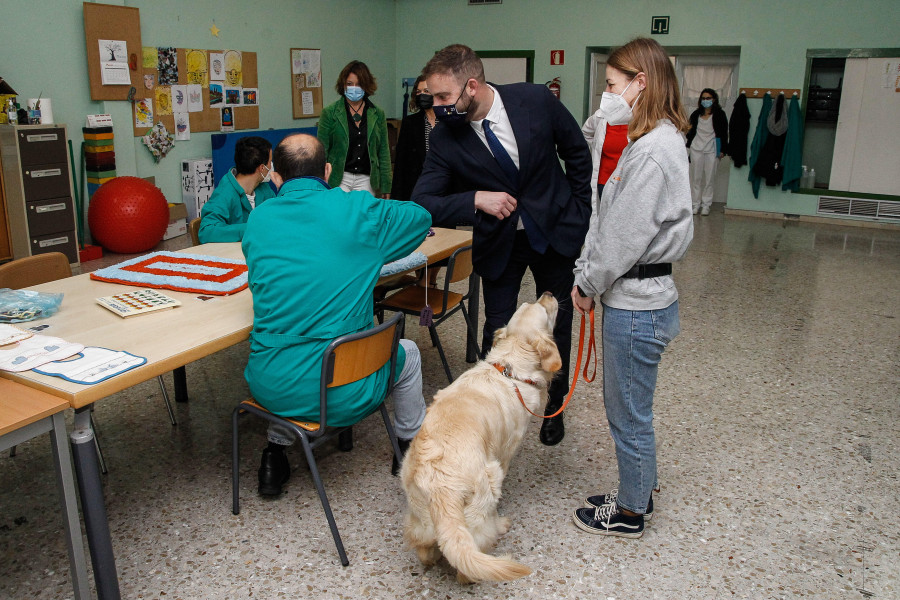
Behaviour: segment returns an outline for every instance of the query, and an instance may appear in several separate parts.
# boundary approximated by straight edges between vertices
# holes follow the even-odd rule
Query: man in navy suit
[[[554,334],[563,362],[562,372],[551,384],[545,416],[560,408],[567,390],[571,339],[573,268],[587,232],[591,213],[591,155],[577,121],[545,86],[525,83],[493,86],[485,82],[482,63],[474,51],[463,45],[451,45],[436,53],[423,69],[439,123],[431,134],[430,149],[411,199],[430,210],[435,226],[473,225],[473,263],[483,282],[485,310],[482,350],[485,354],[491,346],[495,330],[505,325],[516,309],[521,282],[527,267],[532,271],[538,296],[547,289],[560,302]],[[562,414],[543,422],[540,438],[545,445],[557,445],[565,435]]]

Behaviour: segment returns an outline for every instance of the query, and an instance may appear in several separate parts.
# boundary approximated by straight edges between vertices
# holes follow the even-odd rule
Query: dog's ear
[[[535,348],[538,352],[541,358],[541,367],[545,372],[554,373],[560,370],[562,366],[561,358],[556,344],[552,338],[548,336],[540,336],[535,343]]]
[[[507,328],[503,327],[496,330],[495,329],[493,341],[495,345],[499,341],[507,338]]]

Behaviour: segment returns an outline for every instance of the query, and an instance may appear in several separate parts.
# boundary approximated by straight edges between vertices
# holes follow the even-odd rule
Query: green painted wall
[[[382,107],[398,107],[387,115],[398,116],[402,93],[393,84],[396,51],[393,33],[396,13],[394,0],[274,0],[267,3],[201,0],[107,0],[103,3],[139,7],[141,15],[141,32],[143,45],[233,49],[257,52],[260,96],[260,129],[315,126],[316,119],[293,120],[291,109],[289,47],[322,48],[324,103],[338,99],[333,87],[340,69],[353,58],[365,61],[378,79],[380,88],[373,100]],[[18,91],[20,101],[42,93],[53,100],[54,121],[69,125],[69,135],[78,150],[86,114],[108,112],[113,115],[116,137],[117,172],[121,175],[153,176],[169,201],[180,202],[180,160],[211,155],[210,133],[193,133],[190,141],[176,142],[175,149],[157,165],[139,139],[132,137],[131,110],[128,102],[91,102],[87,76],[82,4],[81,0],[32,0],[0,16],[0,74]],[[221,30],[217,39],[209,32],[213,22]],[[357,18],[342,18],[356,13]]]
[[[719,0],[711,3],[692,0],[634,0],[627,2],[604,0],[504,0],[500,5],[470,6],[463,0],[436,2],[432,0],[398,0],[397,29],[397,76],[415,76],[434,51],[450,43],[463,43],[480,50],[535,50],[534,82],[543,82],[558,76],[562,79],[562,100],[579,122],[583,122],[587,82],[586,47],[617,46],[638,35],[649,35],[652,15],[670,15],[670,34],[654,37],[665,46],[741,46],[739,85],[803,88],[807,48],[897,47],[900,18],[896,0],[792,0],[788,2],[780,0]],[[813,214],[817,196],[784,193],[763,187],[759,200],[752,197],[745,167],[731,172],[727,205],[733,208]],[[565,66],[550,66],[550,51],[565,49]],[[751,140],[762,101],[751,101]],[[900,152],[899,146],[889,151]]]
[[[541,83],[559,75],[563,81],[562,100],[578,121],[584,121],[587,47],[620,45],[636,35],[648,35],[652,15],[670,15],[670,34],[656,38],[669,46],[741,46],[740,86],[803,87],[807,48],[896,47],[900,23],[895,0],[793,0],[789,2],[730,0],[701,3],[689,0],[613,2],[609,0],[504,0],[501,5],[468,7],[466,0],[274,0],[262,3],[202,0],[105,0],[140,8],[143,44],[209,48],[231,48],[259,53],[260,128],[312,126],[315,119],[295,120],[291,117],[289,85],[289,47],[319,47],[323,53],[324,102],[329,103],[337,97],[332,87],[339,69],[354,57],[367,62],[381,85],[374,100],[392,117],[400,116],[401,77],[415,76],[434,51],[450,43],[461,42],[482,50],[535,50],[534,80]],[[180,201],[179,160],[210,155],[209,133],[194,133],[190,142],[177,142],[175,150],[158,165],[131,132],[131,110],[126,102],[91,102],[87,82],[82,3],[77,0],[31,0],[0,18],[0,74],[26,99],[42,93],[53,100],[55,121],[69,125],[70,138],[79,146],[86,113],[112,112],[115,122],[118,173],[153,177],[170,201]],[[730,207],[808,214],[814,209],[815,196],[788,194],[764,188],[759,200],[752,199],[744,168],[731,173],[728,202]],[[566,50],[566,65],[549,66],[550,50]],[[760,102],[751,102],[753,129]],[[214,38],[209,30],[214,21],[222,33]]]

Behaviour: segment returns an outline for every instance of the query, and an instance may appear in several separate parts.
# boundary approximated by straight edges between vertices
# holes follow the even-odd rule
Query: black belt
[[[623,273],[622,278],[631,278],[644,279],[664,276],[672,274],[672,263],[658,263],[656,264],[639,264],[635,265],[624,274]]]

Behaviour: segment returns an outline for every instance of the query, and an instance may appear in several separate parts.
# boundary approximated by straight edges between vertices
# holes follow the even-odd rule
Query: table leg
[[[86,531],[98,598],[102,600],[117,600],[121,598],[109,527],[98,466],[98,459],[89,422],[89,407],[83,407],[75,412],[75,429],[70,435],[71,446],[73,454]]]
[[[470,275],[469,282],[469,290],[470,296],[468,310],[476,332],[478,332],[479,307],[480,297],[480,277],[474,272]],[[469,363],[476,363],[481,357],[472,349],[481,347],[478,339],[472,340],[471,334],[467,331],[466,360]]]
[[[176,402],[185,403],[189,401],[187,389],[185,366],[181,366],[173,370],[173,377],[175,392]]]

